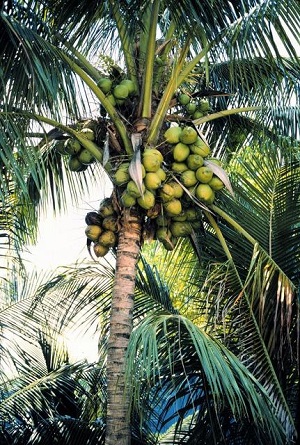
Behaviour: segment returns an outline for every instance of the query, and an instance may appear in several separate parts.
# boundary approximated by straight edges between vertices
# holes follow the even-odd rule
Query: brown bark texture
[[[108,342],[107,367],[107,408],[106,445],[129,445],[131,441],[129,406],[129,393],[125,386],[125,358],[129,340],[132,330],[132,320],[133,314],[136,267],[140,251],[141,227],[141,220],[139,215],[133,213],[128,209],[124,209],[119,236],[116,264],[116,271],[110,319],[110,332]]]

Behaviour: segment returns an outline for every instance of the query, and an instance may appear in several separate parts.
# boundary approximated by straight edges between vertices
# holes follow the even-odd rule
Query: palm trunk
[[[141,220],[138,214],[134,213],[128,209],[124,209],[119,237],[117,256],[115,280],[110,319],[110,334],[108,342],[107,367],[107,410],[106,445],[129,445],[131,441],[129,406],[129,393],[125,386],[125,359],[130,335],[132,331],[132,321],[134,301],[134,294],[136,271],[136,266],[140,250],[141,228]]]

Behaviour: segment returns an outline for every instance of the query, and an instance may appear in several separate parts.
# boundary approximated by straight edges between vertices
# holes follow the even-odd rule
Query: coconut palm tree
[[[130,432],[129,407],[129,390],[125,383],[125,359],[132,328],[136,267],[142,244],[146,238],[159,238],[166,249],[173,249],[179,235],[190,235],[196,250],[200,255],[198,231],[208,233],[212,230],[217,234],[249,310],[253,341],[260,345],[255,352],[256,361],[243,357],[248,365],[262,362],[266,378],[262,383],[275,389],[274,396],[287,420],[290,416],[270,356],[252,307],[249,291],[256,257],[260,258],[259,266],[274,265],[279,283],[283,277],[270,249],[265,250],[258,235],[255,239],[214,203],[214,190],[192,173],[181,172],[182,149],[174,151],[177,143],[184,144],[213,175],[219,187],[231,188],[226,171],[207,156],[214,155],[230,159],[239,142],[252,142],[251,136],[272,141],[275,149],[284,141],[288,150],[296,135],[296,109],[290,106],[291,100],[298,91],[298,61],[296,49],[299,6],[296,2],[216,2],[183,2],[179,5],[157,0],[151,2],[104,2],[88,5],[74,1],[66,5],[61,2],[3,3],[1,15],[2,105],[1,160],[17,180],[23,202],[43,202],[43,194],[49,183],[54,203],[60,203],[63,196],[61,186],[62,164],[83,183],[102,166],[114,184],[114,191],[108,206],[101,205],[99,211],[87,215],[88,246],[98,256],[105,255],[110,247],[118,249],[107,354],[107,414],[106,443],[129,443]],[[211,210],[255,246],[253,262],[249,264],[249,275],[244,283],[237,271],[230,247],[234,243],[230,237],[229,247]],[[203,224],[175,225],[169,230],[182,207],[196,210]],[[109,241],[101,239],[102,224],[108,211],[115,219],[117,231],[111,230]],[[174,182],[184,191],[183,201],[172,199],[172,210],[167,200],[175,188]],[[191,157],[187,169],[195,173],[196,159]],[[42,130],[46,133],[38,144],[33,142]],[[169,218],[159,226],[158,221],[163,212]],[[279,51],[279,42],[286,51],[284,58]],[[289,284],[287,280],[283,296],[288,294]],[[85,119],[89,112],[93,120]],[[199,160],[199,151],[205,159]],[[191,187],[197,185],[196,193]]]

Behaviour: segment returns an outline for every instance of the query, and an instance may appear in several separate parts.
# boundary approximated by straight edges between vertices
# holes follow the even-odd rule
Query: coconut
[[[156,221],[157,226],[161,226],[164,227],[168,226],[170,222],[170,218],[167,215],[161,214],[157,216]]]
[[[175,189],[170,185],[171,184],[165,183],[159,191],[159,195],[162,201],[163,202],[167,202],[174,198]]]
[[[129,79],[123,79],[120,83],[120,85],[125,85],[127,88],[130,96],[136,93],[136,90],[135,85],[133,81]]]
[[[197,104],[195,102],[191,102],[186,105],[186,109],[187,113],[191,115],[195,112],[197,108]]]
[[[182,187],[178,182],[174,181],[170,181],[168,184],[173,188],[174,192],[174,197],[177,198],[181,198],[183,195],[184,191]]]
[[[203,157],[197,154],[193,154],[189,155],[186,161],[187,165],[190,170],[196,170],[204,164],[204,160]]]
[[[187,105],[190,101],[190,97],[186,94],[182,93],[178,95],[178,102],[182,105]]]
[[[119,186],[127,183],[131,178],[128,170],[129,168],[129,163],[123,163],[116,171],[112,178],[114,183]]]
[[[145,187],[149,190],[154,190],[158,189],[161,185],[161,180],[159,176],[158,176],[156,172],[147,172],[145,176],[144,181]]]
[[[159,160],[160,164],[163,160],[164,159],[162,154],[158,149],[152,148],[146,148],[143,152],[142,156],[145,158],[148,156],[154,157],[155,156]]]
[[[104,230],[101,234],[98,239],[98,243],[102,245],[102,246],[111,247],[115,247],[117,243],[117,237],[115,233],[113,231],[109,230]]]
[[[100,88],[102,92],[106,94],[111,90],[112,86],[112,80],[104,77],[105,78],[100,78],[98,82],[97,83],[98,87]]]
[[[199,107],[202,112],[208,112],[210,109],[209,101],[207,100],[201,100],[200,103]]]
[[[105,217],[102,222],[102,228],[106,230],[110,230],[111,231],[116,232],[118,227],[117,223],[117,219],[116,216],[112,215]]]
[[[141,194],[142,194],[137,185],[133,180],[130,180],[127,184],[126,188],[128,193],[134,197],[135,198],[137,198],[141,196]],[[145,190],[145,186],[144,183],[141,184],[142,192],[146,191]]]
[[[190,207],[185,210],[186,219],[189,221],[194,221],[201,218],[201,215],[198,210],[194,207]]]
[[[184,144],[181,142],[179,142],[179,143],[175,145],[172,151],[172,153],[173,157],[176,162],[182,162],[185,160],[186,160],[190,153],[190,149],[189,149],[188,145]]]
[[[94,131],[90,128],[84,128],[80,131],[80,135],[84,136],[87,139],[93,141],[95,140],[95,135]]]
[[[138,203],[140,207],[147,210],[152,208],[155,204],[155,195],[150,191],[146,189],[144,195],[141,197],[137,198],[137,203]]]
[[[64,146],[65,153],[66,153],[70,155],[74,155],[80,152],[81,148],[82,148],[80,142],[77,140],[73,138],[69,138],[65,141]]]
[[[168,216],[172,216],[179,215],[182,211],[182,205],[180,200],[175,198],[171,199],[173,200],[168,201],[163,204],[165,210]]]
[[[71,155],[68,162],[68,166],[70,170],[70,171],[77,172],[84,171],[87,167],[87,165],[82,164],[79,160],[76,155]]]
[[[166,249],[170,251],[174,249],[174,245],[171,240],[172,234],[168,229],[164,227],[160,227],[156,232],[156,238],[163,244]]]
[[[148,154],[145,156],[143,156],[142,163],[147,173],[148,172],[156,172],[161,166],[161,162],[159,158],[156,154]]]
[[[218,191],[224,188],[224,184],[220,178],[216,176],[213,176],[211,180],[210,180],[208,184],[214,191]]]
[[[175,221],[170,225],[170,229],[173,236],[178,237],[185,237],[191,234],[192,230],[192,227],[190,223],[186,221],[178,222],[180,221]]]
[[[116,85],[113,90],[113,94],[116,99],[125,99],[128,97],[129,93],[128,87],[124,84],[118,84],[120,85]]]
[[[156,173],[163,183],[163,181],[165,181],[167,176],[165,170],[164,172],[163,168],[160,167],[155,173]]]
[[[131,195],[125,190],[121,196],[121,203],[122,203],[124,207],[129,208],[135,205],[136,203],[136,198]]]
[[[172,221],[185,221],[187,219],[185,211],[183,210],[180,214],[172,216]]]
[[[207,166],[202,166],[196,170],[196,176],[198,180],[202,183],[209,183],[211,180],[213,176],[213,172],[212,169]]]
[[[172,126],[166,130],[164,134],[164,138],[166,141],[167,142],[171,144],[176,144],[180,142],[180,136],[182,132],[182,128],[178,126]]]
[[[79,152],[78,157],[78,158],[82,164],[88,165],[94,162],[95,160],[94,156],[90,153],[90,151],[86,149],[83,149]]]
[[[171,170],[176,173],[181,173],[189,169],[186,163],[180,162],[182,163],[174,162],[173,162],[171,166]]]
[[[207,157],[210,153],[210,149],[208,145],[198,136],[196,141],[194,144],[190,145],[190,149],[194,154],[198,154],[202,156],[203,157]]]
[[[95,245],[94,243],[93,249],[96,256],[97,257],[103,257],[108,253],[109,249],[109,247],[101,245],[102,244],[97,243]]]
[[[193,144],[197,140],[198,134],[196,130],[193,127],[189,126],[185,126],[182,131],[180,135],[180,142],[184,143],[185,144]]]
[[[192,116],[193,120],[199,119],[204,116],[202,112],[200,110],[196,110],[193,114]]]
[[[68,154],[65,150],[65,140],[58,140],[54,142],[56,143],[55,144],[54,147],[57,152],[62,155],[64,155]]]
[[[197,182],[197,177],[196,179],[195,171],[191,170],[187,170],[181,173],[181,181],[185,187],[190,187],[194,186]]]
[[[96,225],[87,225],[85,230],[85,234],[87,238],[94,242],[97,241],[102,232],[102,228],[100,226]]]
[[[103,218],[113,215],[115,213],[114,210],[111,198],[106,198],[102,200],[100,204],[98,214]]]
[[[215,196],[215,194],[211,187],[207,184],[199,184],[196,189],[196,191],[195,193],[197,198],[201,201],[207,204],[212,204],[214,200]]]

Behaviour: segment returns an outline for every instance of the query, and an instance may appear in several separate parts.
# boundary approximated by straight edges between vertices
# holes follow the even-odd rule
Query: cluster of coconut
[[[194,120],[198,119],[206,115],[207,115],[210,110],[209,100],[203,99],[198,100],[189,95],[185,93],[180,93],[177,97],[177,102],[182,106],[181,110],[183,114],[189,116]]]
[[[138,206],[144,210],[146,218],[150,219],[154,222],[155,230],[155,238],[162,242],[166,249],[171,250],[173,249],[179,237],[189,236],[195,228],[201,226],[201,214],[199,206],[199,202],[205,205],[211,205],[215,198],[215,193],[224,187],[224,183],[215,173],[212,164],[213,160],[208,160],[210,153],[209,147],[198,135],[197,131],[192,126],[171,126],[164,134],[164,155],[156,148],[145,148],[142,153],[141,164],[141,173],[142,181],[138,182],[131,175],[130,162],[123,162],[115,172],[112,179],[115,185],[119,186],[121,191],[120,199],[123,206],[128,207]]]
[[[97,83],[98,86],[113,106],[122,106],[126,101],[130,97],[134,96],[136,93],[136,89],[134,83],[129,79],[124,79],[117,83],[116,83],[111,79],[107,77],[104,77],[99,79]]]
[[[88,245],[92,244],[94,253],[96,257],[104,257],[109,251],[109,249],[117,246],[118,238],[118,219],[117,214],[114,209],[112,198],[106,198],[101,201],[98,212],[89,212],[86,216],[85,221],[87,225],[85,229],[85,234],[88,240]]]
[[[72,137],[68,137],[68,138],[64,140],[60,140],[56,141],[55,146],[56,151],[60,153],[60,155],[69,157],[68,162],[68,166],[70,170],[74,172],[78,172],[86,170],[89,165],[95,162],[95,158],[90,152],[90,151],[83,147],[78,140]],[[79,134],[83,136],[89,140],[94,141],[95,137],[94,131],[90,128],[82,128],[79,133]]]

